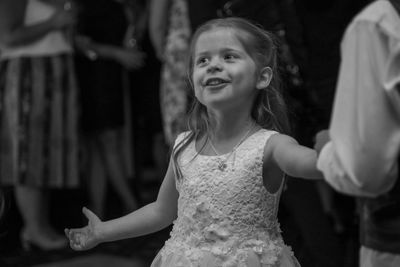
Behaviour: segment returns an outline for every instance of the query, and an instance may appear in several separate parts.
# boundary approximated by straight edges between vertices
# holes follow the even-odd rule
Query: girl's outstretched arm
[[[269,140],[271,148],[271,159],[279,166],[282,171],[290,176],[295,177],[310,179],[323,179],[323,174],[316,168],[317,158],[317,152],[314,150],[304,146],[300,145],[296,140],[289,136],[281,134],[277,134],[270,137],[272,138]]]
[[[71,248],[75,250],[87,250],[101,243],[111,241],[135,237],[155,232],[164,228],[171,224],[177,215],[177,207],[178,193],[175,184],[175,177],[171,161],[170,162],[166,175],[159,191],[156,201],[145,206],[125,216],[115,219],[102,222],[94,213],[83,207],[83,212],[88,219],[88,225],[82,228],[74,229],[65,229],[65,235],[69,238]]]

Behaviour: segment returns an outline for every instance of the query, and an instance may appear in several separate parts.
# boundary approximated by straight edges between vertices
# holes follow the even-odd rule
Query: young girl
[[[299,266],[292,253],[283,243],[277,219],[277,211],[285,173],[291,176],[313,179],[321,178],[321,174],[316,169],[316,151],[300,146],[293,138],[277,132],[285,132],[287,125],[284,104],[278,90],[276,47],[271,35],[243,19],[229,18],[210,21],[199,28],[193,37],[189,64],[190,78],[196,98],[190,116],[189,124],[191,131],[183,133],[177,137],[168,170],[156,201],[122,218],[103,222],[94,214],[84,207],[83,212],[89,220],[88,226],[80,229],[65,230],[72,248],[78,250],[90,249],[100,243],[152,233],[174,223],[170,238],[154,260],[151,267],[200,266]]]

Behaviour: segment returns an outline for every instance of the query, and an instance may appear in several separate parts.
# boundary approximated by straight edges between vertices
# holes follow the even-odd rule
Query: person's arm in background
[[[331,140],[321,150],[318,161],[318,168],[322,171],[327,182],[338,191],[350,195],[374,197],[390,190],[396,181],[398,170],[397,161],[400,144],[400,111],[394,107],[400,107],[399,93],[395,88],[400,79],[400,43],[395,50],[387,51],[387,37],[379,25],[366,21],[358,21],[347,29],[342,45],[342,59],[332,118],[329,133]]]
[[[86,55],[86,56],[92,60],[95,60],[99,58],[112,60],[117,62],[129,70],[137,69],[143,66],[146,55],[141,51],[136,48],[125,48],[125,47],[99,43],[92,41],[89,37],[82,35],[78,35],[74,38],[76,49]]]
[[[62,29],[66,27],[71,26],[76,23],[75,12],[61,9],[48,19],[29,26],[24,25],[24,18],[27,1],[25,0],[2,0],[0,3],[0,43],[5,46],[16,46],[25,45],[33,42],[54,30]]]
[[[171,0],[151,0],[150,6],[149,23],[149,33],[151,41],[157,56],[159,60],[163,60],[164,49],[165,41],[166,36],[169,22],[168,23],[169,12],[169,8],[171,4]]]

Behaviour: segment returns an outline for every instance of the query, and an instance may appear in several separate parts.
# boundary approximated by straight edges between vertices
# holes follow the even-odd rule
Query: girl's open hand
[[[101,241],[99,237],[99,227],[102,223],[100,219],[91,211],[87,208],[83,207],[82,211],[88,220],[88,225],[82,228],[70,229],[64,229],[66,235],[69,240],[70,246],[72,249],[80,251],[81,250],[87,250],[92,248],[99,244]]]

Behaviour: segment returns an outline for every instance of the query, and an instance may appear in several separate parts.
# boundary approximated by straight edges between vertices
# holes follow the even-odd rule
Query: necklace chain
[[[246,139],[250,133],[252,129],[256,126],[256,123],[253,121],[252,125],[245,134],[233,148],[225,158],[226,159],[220,160],[219,160],[218,164],[218,168],[222,171],[224,171],[226,169],[228,160],[236,150]],[[218,156],[222,156],[221,155],[217,150],[213,144],[211,140],[212,139],[208,137],[209,142],[210,146],[215,154]]]

